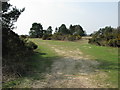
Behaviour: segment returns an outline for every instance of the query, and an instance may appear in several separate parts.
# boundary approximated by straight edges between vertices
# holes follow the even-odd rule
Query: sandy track
[[[62,47],[56,48],[58,47],[51,45],[53,46],[49,45],[49,47],[50,47],[57,53],[64,58],[56,59],[54,62],[50,71],[50,73],[46,73],[45,76],[46,79],[42,81],[39,81],[39,80],[33,83],[32,87],[35,88],[47,88],[45,87],[50,88],[92,88],[105,87],[106,85],[102,83],[98,82],[95,81],[94,78],[95,77],[101,74],[101,79],[103,79],[103,77],[106,77],[106,74],[97,70],[97,65],[99,65],[99,63],[97,61],[93,60],[89,60],[88,57],[83,56],[83,53],[79,51],[79,49],[71,51],[67,51]]]

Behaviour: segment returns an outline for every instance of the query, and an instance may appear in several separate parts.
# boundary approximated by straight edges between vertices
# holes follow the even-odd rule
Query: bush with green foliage
[[[55,33],[54,35],[53,33],[52,40],[63,40],[64,39],[64,35],[63,35],[60,33]]]
[[[69,35],[67,38],[68,41],[73,41],[82,39],[81,38],[81,36],[79,35]]]
[[[89,40],[89,43],[94,44],[101,46],[109,46],[116,47],[120,47],[120,36],[119,31],[120,33],[120,27],[116,28],[108,27],[108,26],[104,28],[103,28],[96,32],[92,34],[92,39]]]
[[[28,35],[20,35],[20,39],[21,38],[25,39],[28,38]]]
[[[26,44],[27,48],[30,50],[38,49],[37,48],[38,46],[34,43],[30,41],[29,40]]]
[[[61,33],[55,33],[54,35],[53,33],[52,40],[58,40],[71,41],[80,40],[81,38],[81,36],[79,35],[68,35],[70,34],[66,35],[62,35]]]
[[[72,35],[70,35],[67,37],[68,41],[75,41],[76,39],[76,37]]]
[[[51,40],[52,34],[44,34],[42,37],[43,40]]]
[[[28,56],[32,54],[34,49],[38,48],[36,47],[38,46],[33,43],[31,42],[28,42],[26,36],[20,35],[22,36],[20,36],[13,31],[12,31],[14,28],[14,22],[16,22],[20,15],[25,9],[24,8],[20,10],[15,7],[14,7],[10,4],[7,2],[2,2],[2,19],[0,19],[2,23],[2,64],[3,72],[3,76],[12,74],[21,75],[25,73],[26,69],[25,67],[27,66],[25,62],[28,60]]]

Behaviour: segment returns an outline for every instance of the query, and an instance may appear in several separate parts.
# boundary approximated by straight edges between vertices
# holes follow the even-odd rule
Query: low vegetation
[[[99,69],[101,71],[106,72],[108,76],[104,81],[105,83],[109,83],[114,86],[117,87],[118,83],[118,72],[119,68],[118,63],[119,62],[118,59],[118,48],[110,47],[104,47],[104,46],[102,47],[86,43],[88,42],[86,41],[87,42],[83,41],[77,42],[61,41],[63,42],[59,41],[44,41],[42,42],[46,42],[52,45],[56,45],[56,47],[65,47],[65,49],[63,50],[68,51],[66,50],[72,51],[78,49],[83,52],[83,55],[81,56],[85,56],[88,55],[88,58],[94,60],[98,61],[101,64],[99,65],[98,65],[97,69]],[[101,81],[100,78],[100,77],[95,78],[99,81]],[[112,87],[111,85],[110,87]],[[67,55],[67,52],[66,53]]]
[[[17,77],[21,76],[26,73],[27,68],[27,64],[24,62],[28,61],[29,58],[28,57],[33,54],[33,50],[37,48],[37,45],[36,44],[32,42],[27,40],[26,36],[20,36],[13,31],[12,31],[14,28],[14,22],[16,22],[20,15],[25,9],[24,8],[20,10],[15,7],[14,7],[10,4],[6,2],[2,2],[2,20],[1,18],[2,22],[2,60],[3,82],[7,81],[8,79],[9,81],[11,77],[16,77],[17,75]]]
[[[71,41],[80,40],[81,38],[81,36],[79,35],[63,35],[59,33],[55,33],[51,38],[51,40],[58,40],[67,41]]]
[[[101,63],[95,66],[97,67],[91,66],[89,67],[91,68],[95,68],[92,70],[98,70],[98,76],[96,72],[95,75],[97,75],[92,77],[93,82],[95,80],[97,84],[102,84],[106,86],[100,86],[103,87],[118,87],[118,55],[117,48],[109,47],[101,47],[94,45],[88,44],[87,41],[76,42],[62,41],[46,40],[34,39],[30,39],[30,40],[38,45],[38,47],[35,51],[36,53],[30,57],[29,62],[27,62],[31,69],[25,72],[29,72],[29,74],[25,76],[21,77],[16,80],[10,81],[12,82],[5,83],[4,87],[24,87],[28,88],[31,87],[35,87],[33,84],[34,82],[36,85],[38,84],[37,88],[38,87],[40,87],[44,84],[42,83],[39,85],[40,84],[36,82],[39,81],[41,82],[47,79],[48,78],[45,78],[46,75],[51,73],[51,66],[52,66],[54,62],[58,62],[65,61],[61,63],[63,65],[67,63],[68,61],[69,63],[80,62],[76,64],[75,69],[69,71],[73,71],[74,73],[74,75],[78,75],[79,72],[75,73],[75,71],[81,67],[82,61],[84,62],[84,60],[72,60],[72,57],[69,57],[70,59],[64,61],[63,55],[72,56],[78,56],[78,57],[82,55],[82,57],[85,59],[87,56],[89,62],[97,62]],[[57,49],[60,51],[56,53],[54,50],[55,50]],[[63,68],[69,68],[67,66],[71,67],[68,65],[64,65],[66,66]],[[76,51],[80,50],[83,53],[79,53]],[[92,72],[92,75],[94,75],[94,71],[90,71]],[[90,75],[91,77],[91,74],[88,74],[88,79]],[[53,69],[57,70],[58,69],[54,67]],[[108,77],[104,77],[103,75],[104,74]],[[63,70],[64,73],[66,69]],[[55,80],[59,80],[59,77],[58,79]],[[86,60],[85,60],[86,62],[88,61]],[[87,64],[88,63],[84,64],[87,65]],[[55,82],[50,83],[51,84]],[[76,85],[75,82],[74,84]],[[56,65],[57,63],[54,65]],[[74,66],[70,66],[72,67]],[[86,67],[88,66],[84,66]],[[89,68],[85,68],[87,69]],[[71,73],[73,72],[69,72]],[[94,87],[93,85],[92,87]],[[70,52],[71,51],[73,52]],[[62,61],[59,61],[60,60]],[[72,62],[69,62],[70,61]],[[84,72],[84,69],[83,70]],[[54,82],[54,79],[53,80]],[[108,84],[110,85],[107,85]]]
[[[92,39],[89,40],[89,43],[101,46],[107,46],[116,47],[120,47],[120,33],[119,35],[120,31],[120,27],[116,28],[108,27],[104,27],[106,28],[103,28],[92,34]]]
[[[17,76],[16,78],[12,77],[7,78],[10,79],[11,80],[4,81],[3,79],[3,88],[29,88],[34,86],[31,86],[33,82],[34,83],[37,80],[44,80],[45,78],[46,72],[49,73],[50,71],[51,66],[54,60],[58,58],[58,55],[51,49],[46,45],[48,44],[45,44],[41,41],[43,40],[37,39],[31,39],[28,41],[33,42],[39,47],[36,49],[35,49],[33,54],[28,56],[27,55],[27,59],[29,56],[29,59],[25,60],[25,58],[23,58],[24,62],[25,63],[22,63],[21,63],[20,67],[21,65],[20,69],[21,67],[22,69],[22,64],[24,65],[24,64],[27,66],[24,69],[26,74],[25,74],[21,76]],[[16,68],[18,64],[17,63],[16,67],[13,68]],[[4,77],[6,78],[8,77]],[[22,72],[23,74],[23,71]]]

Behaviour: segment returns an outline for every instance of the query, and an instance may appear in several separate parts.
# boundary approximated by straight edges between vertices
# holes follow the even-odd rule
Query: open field
[[[1,67],[1,76],[2,74],[1,83],[2,84],[1,89],[20,89],[18,88],[24,89],[57,88],[82,88],[104,89],[112,88],[116,90],[120,88],[120,77],[119,79],[120,71],[120,61],[119,63],[120,56],[118,52],[120,48],[120,27],[116,21],[118,19],[116,14],[119,10],[120,6],[120,3],[116,2],[109,3],[89,2],[80,2],[72,0],[68,1],[54,0],[38,0],[34,1],[32,0],[26,1],[18,0],[5,0],[7,1],[2,0],[1,3],[2,8],[1,11],[1,17],[0,21],[2,22],[1,27],[2,27],[1,38],[1,60],[2,58]]]
[[[118,87],[118,48],[97,46],[88,44],[86,40],[76,42],[60,41],[45,40],[35,39],[29,39],[38,45],[38,49],[35,50],[35,52],[34,56],[30,56],[30,59],[28,63],[32,70],[28,71],[28,75],[22,77],[16,80],[9,82],[4,85],[4,87],[8,87],[25,88],[51,88],[113,88]]]

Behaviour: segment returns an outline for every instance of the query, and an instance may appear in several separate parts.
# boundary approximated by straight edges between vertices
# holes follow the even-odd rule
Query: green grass
[[[106,84],[107,82],[112,84],[113,86],[117,87],[118,85],[118,48],[111,47],[107,47],[92,45],[87,43],[77,42],[61,41],[54,41],[50,40],[52,41],[46,40],[47,41],[38,40],[41,42],[45,42],[49,44],[56,45],[57,45],[58,48],[62,46],[63,47],[66,49],[70,50],[74,50],[78,49],[84,53],[84,55],[89,55],[90,57],[88,58],[99,61],[101,63],[98,67],[98,69],[107,73],[109,77],[105,80]]]
[[[38,48],[34,51],[37,53],[33,56],[32,56],[30,64],[34,65],[32,66],[36,68],[34,69],[38,69],[41,73],[42,72],[46,71],[46,68],[50,68],[54,60],[58,58],[57,54],[55,54],[55,53],[52,49],[48,48],[48,47],[45,43],[43,46],[43,42],[42,44],[40,40],[39,42],[39,39],[33,40],[35,39],[31,39],[31,41],[32,41],[38,45]]]
[[[30,60],[26,63],[31,67],[28,68],[31,68],[30,74],[18,79],[16,82],[16,80],[11,82],[9,82],[4,85],[6,85],[5,87],[15,86],[15,88],[17,84],[19,88],[20,87],[19,84],[23,82],[26,82],[26,79],[32,80],[27,83],[30,83],[34,82],[34,80],[39,80],[44,79],[44,72],[49,72],[52,64],[53,63],[55,59],[59,58],[58,54],[54,53],[56,52],[52,50],[49,45],[55,45],[59,48],[60,47],[64,47],[64,49],[70,50],[74,50],[79,49],[82,53],[83,51],[83,55],[89,55],[89,57],[90,59],[99,61],[101,63],[98,67],[98,69],[102,71],[107,73],[109,77],[104,81],[105,83],[109,82],[110,83],[115,87],[117,87],[118,83],[118,48],[109,47],[105,47],[97,46],[86,43],[81,42],[77,42],[59,41],[47,40],[33,39],[29,39],[38,45],[38,47],[35,51],[36,53],[32,56],[30,56]],[[26,86],[29,87],[30,87],[29,84]],[[77,66],[76,67],[77,69]]]
[[[28,71],[26,71],[26,75],[23,76],[18,78],[19,79],[13,80],[3,84],[3,88],[11,88],[9,87],[14,88],[24,87],[27,88],[32,87],[29,85],[32,85],[30,84],[36,80],[40,80],[45,79],[44,75],[45,77],[44,73],[47,72],[47,73],[51,71],[50,70],[52,64],[55,59],[59,58],[52,49],[48,48],[48,46],[47,45],[43,45],[39,40],[40,39],[29,39],[34,42],[38,45],[38,48],[34,51],[35,53],[34,55],[30,56],[28,61],[26,63],[28,67],[25,68],[28,68]]]

